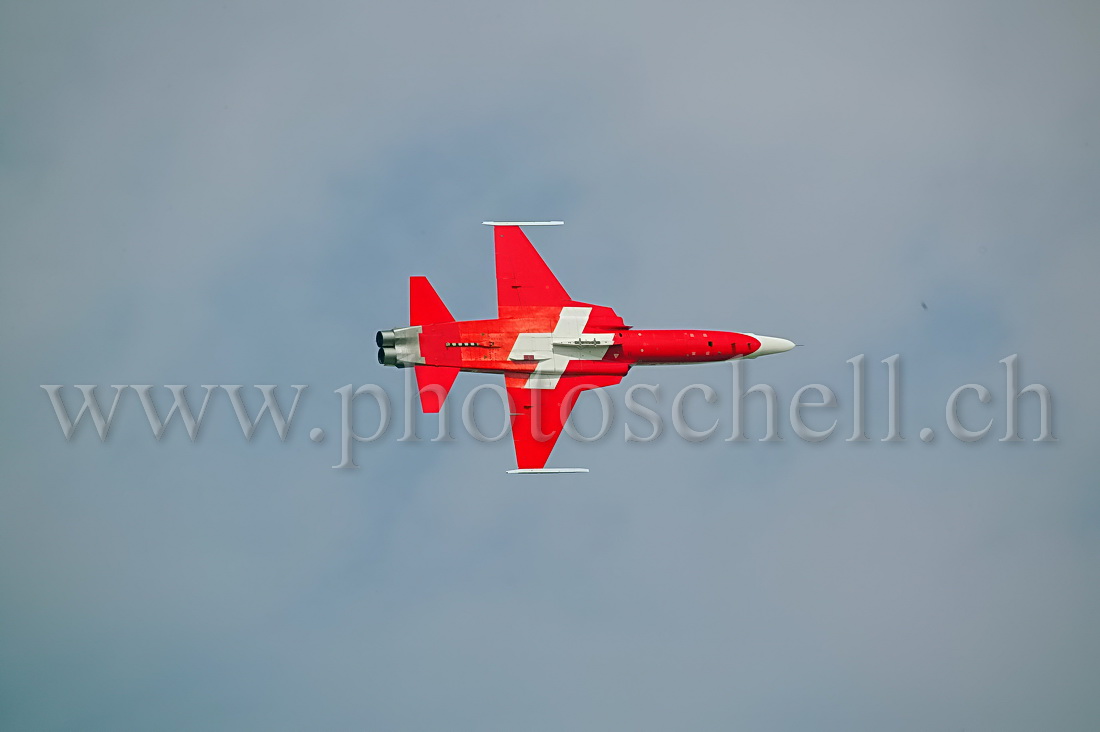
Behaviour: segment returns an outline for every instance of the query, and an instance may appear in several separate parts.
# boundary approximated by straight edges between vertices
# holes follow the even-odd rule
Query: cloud
[[[5,718],[15,727],[395,727],[768,728],[1089,727],[1096,667],[1096,504],[1088,404],[1096,402],[1087,314],[1096,310],[1096,140],[1094,9],[1086,4],[1002,6],[977,2],[887,8],[862,4],[508,6],[488,2],[462,6],[329,4],[316,8],[249,4],[7,8],[1,12],[0,329],[7,343],[0,469],[0,572]],[[536,245],[575,297],[611,305],[637,327],[705,325],[789,336],[807,347],[750,365],[748,383],[774,383],[784,411],[798,386],[824,382],[838,391],[838,434],[825,444],[778,443],[559,444],[554,460],[594,469],[579,481],[517,483],[509,444],[382,442],[358,447],[361,471],[336,471],[337,387],[373,381],[397,391],[401,375],[375,367],[371,334],[406,317],[406,276],[425,273],[460,318],[493,313],[490,233],[478,221],[515,215],[566,219],[566,228],[536,233]],[[263,427],[248,445],[223,400],[194,446],[177,427],[156,444],[131,398],[106,445],[87,432],[64,443],[39,383],[310,383],[301,414],[285,444]],[[1003,357],[1020,353],[1021,383],[1046,383],[1055,395],[1057,444],[953,443],[942,426],[945,399],[956,386],[978,380],[995,394],[986,412],[1003,431]],[[664,410],[679,387],[704,378],[722,397],[691,416],[728,420],[728,370],[637,370],[628,381],[662,383]],[[902,353],[905,444],[883,445],[885,357]],[[847,444],[851,356],[867,354],[870,444]],[[454,398],[491,377],[462,376]],[[915,433],[931,423],[939,437],[926,446]],[[330,437],[317,446],[304,438],[318,424]],[[1037,417],[1023,400],[1025,435]]]

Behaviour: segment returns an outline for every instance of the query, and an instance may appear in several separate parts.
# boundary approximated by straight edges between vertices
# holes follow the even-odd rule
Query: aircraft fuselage
[[[746,333],[712,330],[637,330],[625,324],[612,308],[574,300],[556,278],[515,222],[487,222],[494,226],[496,253],[498,318],[457,322],[426,278],[410,277],[410,326],[377,332],[378,360],[383,365],[415,368],[422,409],[429,413],[439,412],[459,371],[499,373],[505,376],[518,468],[521,472],[546,472],[545,463],[569,413],[581,391],[617,385],[633,366],[651,364],[693,364],[749,358],[790,350],[795,345],[789,340]]]

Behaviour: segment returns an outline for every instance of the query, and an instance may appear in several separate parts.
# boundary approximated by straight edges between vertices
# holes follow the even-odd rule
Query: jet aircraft
[[[376,332],[379,364],[414,368],[423,412],[438,413],[459,371],[503,373],[510,404],[511,429],[518,468],[509,473],[561,473],[588,472],[583,468],[545,468],[546,462],[581,391],[618,384],[633,366],[653,364],[689,364],[751,358],[788,351],[796,345],[787,339],[746,333],[711,330],[638,330],[626,324],[611,308],[574,300],[559,282],[520,227],[557,225],[563,222],[482,222],[494,228],[498,312],[496,319],[456,321],[425,276],[410,277],[410,326]]]

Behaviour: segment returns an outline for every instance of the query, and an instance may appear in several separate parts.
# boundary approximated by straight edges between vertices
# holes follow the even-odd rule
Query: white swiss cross
[[[537,366],[526,382],[525,389],[554,389],[570,360],[602,360],[607,350],[614,342],[614,333],[582,333],[593,310],[588,307],[566,307],[561,310],[558,321],[552,333],[519,333],[509,356],[510,361],[538,361]]]

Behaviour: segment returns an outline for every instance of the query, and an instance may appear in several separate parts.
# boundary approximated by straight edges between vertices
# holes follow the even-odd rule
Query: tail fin
[[[426,277],[420,276],[410,277],[410,323],[412,326],[453,322],[453,317]]]
[[[417,384],[423,412],[428,413],[437,413],[441,411],[443,403],[459,371],[457,367],[417,365],[415,369]]]
[[[410,324],[414,326],[454,322],[453,317],[425,276],[410,277]],[[422,408],[425,413],[438,413],[459,371],[457,367],[421,365],[416,365],[415,371]]]

